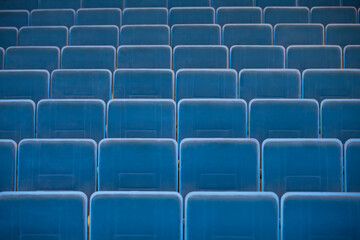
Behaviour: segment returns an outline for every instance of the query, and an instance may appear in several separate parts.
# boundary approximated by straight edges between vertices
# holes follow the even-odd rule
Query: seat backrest
[[[340,45],[338,46],[344,47],[348,45],[360,45],[360,25],[358,24],[328,24],[326,28],[325,39],[325,43],[328,45]]]
[[[360,139],[351,139],[346,142],[345,147],[344,156],[344,160],[345,182],[345,191],[348,192],[360,192],[360,177],[359,170],[360,158],[359,160],[360,154]]]
[[[76,16],[76,24],[79,25],[114,25],[118,27],[119,28],[121,27],[122,17],[122,13],[120,9],[116,8],[102,8],[88,9],[82,8],[77,11]]]
[[[148,25],[153,24],[168,25],[168,9],[166,8],[126,8],[123,12],[123,25]],[[143,1],[144,3],[148,1]],[[138,1],[142,1],[140,0],[135,0]]]
[[[271,24],[273,26],[280,23],[308,23],[309,21],[309,9],[306,7],[266,7],[263,11],[263,22]]]
[[[16,167],[17,151],[17,147],[16,143],[12,140],[5,140],[1,139],[0,141],[1,161],[2,166],[0,169],[0,191],[12,191],[16,190]]]
[[[18,45],[18,32],[17,28],[13,27],[0,27],[0,47],[6,50],[9,47]]]
[[[186,7],[177,7],[169,10],[169,25],[170,27],[175,24],[214,24],[215,22],[215,11],[213,8],[209,7],[198,7],[194,8]]]
[[[3,27],[15,27],[19,29],[20,28],[24,26],[28,26],[29,24],[29,11],[25,10],[0,10],[0,26]]]
[[[343,55],[344,63],[344,68],[360,68],[360,45],[349,45],[344,48],[344,57]]]
[[[119,44],[119,31],[118,27],[113,25],[111,26],[94,26],[74,26],[70,28],[69,35],[69,45],[78,46],[82,45],[89,46],[99,45],[102,46],[111,46],[117,48]]]
[[[67,27],[63,26],[45,26],[36,27],[32,26],[30,27],[23,27],[19,30],[18,43],[19,46],[54,46],[60,49],[68,44],[68,31]]]
[[[310,22],[313,23],[319,23],[324,25],[325,26],[329,24],[342,24],[340,23],[347,24],[353,24],[357,23],[357,12],[356,8],[352,7],[345,7],[341,6],[343,7],[314,7],[311,9],[310,16]]]
[[[69,28],[75,24],[75,11],[72,9],[36,9],[31,12],[31,13],[29,21],[29,25],[32,26],[65,26]]]
[[[125,26],[121,27],[120,34],[120,45],[170,45],[170,28],[166,25],[133,25],[131,26]]]
[[[261,8],[257,7],[222,7],[217,9],[216,14],[216,23],[220,25],[221,27],[225,25],[226,24],[261,24],[262,22],[262,12]],[[241,3],[243,1],[237,1]]]

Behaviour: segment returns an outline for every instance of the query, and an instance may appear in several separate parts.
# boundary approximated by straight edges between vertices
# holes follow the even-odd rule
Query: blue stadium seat
[[[349,139],[354,138],[360,138],[360,99],[333,100],[328,100],[322,101],[321,106],[321,138],[336,138],[340,140],[344,143]]]
[[[75,11],[72,9],[36,9],[31,12],[29,21],[29,25],[32,26],[65,26],[69,28],[75,24]]]
[[[216,9],[220,7],[251,7],[255,4],[253,4],[253,0],[212,0],[212,7],[214,7]]]
[[[103,139],[99,145],[99,167],[98,190],[101,191],[178,191],[178,153],[176,140],[170,139]]]
[[[325,36],[327,45],[339,45],[342,47],[344,47],[348,45],[360,45],[360,24],[331,24],[326,27],[326,32]]]
[[[113,83],[113,98],[161,98],[174,99],[174,74],[172,70],[168,69],[119,69],[114,72]]]
[[[298,69],[302,71],[309,68],[315,69],[336,68],[342,68],[342,49],[338,46],[316,46],[306,45],[302,46],[298,45],[296,46],[289,46],[286,51],[286,68],[293,68]]]
[[[33,9],[39,8],[38,7],[38,0],[15,0],[17,1],[11,0],[2,0],[0,5],[0,9],[9,10],[14,9],[12,10],[25,9],[29,11],[30,11]]]
[[[259,98],[301,98],[301,75],[298,70],[290,69],[242,69],[239,74],[239,97],[249,103],[252,99]]]
[[[285,51],[284,47],[280,46],[264,46],[244,45],[242,46],[233,46],[230,51],[230,68],[237,70],[235,71],[240,71],[245,68],[285,68]]]
[[[82,0],[82,8],[118,8],[123,9],[125,4],[125,0],[100,0],[102,1],[96,0]]]
[[[360,1],[358,0],[342,0],[342,6],[353,6],[357,8],[360,8]]]
[[[174,101],[169,99],[127,99],[123,100],[116,99],[109,101],[107,108],[107,138],[170,138],[175,139],[176,129],[175,123],[176,119],[176,105]]]
[[[103,69],[101,70],[96,70],[93,69],[89,70],[56,70],[52,73],[51,82],[50,94],[52,99],[101,99],[105,102],[109,101],[111,97],[111,91],[112,73],[108,70]]]
[[[128,8],[167,8],[167,0],[125,0],[125,7]]]
[[[0,47],[6,50],[8,47],[13,46],[17,46],[18,40],[18,32],[17,28],[13,27],[0,27]]]
[[[340,6],[341,4],[341,0],[298,0],[298,6],[302,6],[307,7],[310,9],[313,7],[320,6]]]
[[[44,26],[36,27],[30,26],[32,27],[23,27],[19,30],[18,39],[18,46],[54,46],[60,48],[60,49],[68,44],[68,31],[67,27],[63,26],[57,26],[51,27]]]
[[[349,45],[344,48],[344,68],[360,68],[360,45]]]
[[[38,7],[40,9],[71,9],[76,10],[80,8],[81,8],[82,2],[82,0],[60,0],[62,1],[56,0],[38,0],[39,4]]]
[[[175,47],[179,45],[221,45],[221,29],[219,25],[213,24],[177,24],[172,26],[171,31],[171,47]]]
[[[133,26],[125,26],[121,27],[120,34],[120,45],[170,45],[170,28],[166,25],[135,25]]]
[[[155,24],[164,25],[168,25],[168,12],[167,8],[126,8],[123,12],[123,24],[126,25],[146,25]],[[138,0],[136,1],[141,1],[145,3],[146,1],[142,0]]]
[[[40,100],[49,98],[49,94],[50,76],[47,70],[5,70],[0,72],[0,89],[2,89],[0,92],[0,99],[30,99],[36,103]]]
[[[273,27],[269,24],[227,24],[223,26],[222,37],[222,44],[230,48],[234,45],[273,45]]]
[[[341,23],[346,24],[357,23],[357,12],[356,8],[352,7],[315,7],[311,9],[310,16],[310,22],[313,23],[319,23],[324,25],[325,26],[328,24],[339,24]]]
[[[4,67],[4,59],[5,53],[4,49],[0,47],[0,69],[1,71]]]
[[[211,0],[168,0],[168,7],[169,9],[175,7],[210,7],[211,5]]]
[[[2,167],[0,169],[0,192],[5,191],[14,191],[16,188],[15,182],[16,178],[16,162],[17,150],[17,146],[15,142],[11,140],[2,140],[1,138],[0,142],[1,162]]]
[[[105,103],[101,100],[72,100],[67,99],[63,100],[40,100],[37,106],[37,127],[36,138],[87,138],[92,139],[98,142],[105,137]]]
[[[261,8],[255,7],[222,7],[217,9],[216,14],[216,23],[222,26],[226,24],[258,24],[262,23],[262,12]],[[240,2],[242,1],[237,1]]]
[[[277,24],[274,28],[274,45],[281,45],[286,48],[291,45],[324,45],[324,27],[320,24]]]
[[[345,191],[348,192],[360,192],[360,176],[359,172],[360,166],[360,139],[351,139],[346,142],[345,147],[344,164],[345,164],[344,168],[345,172]]]
[[[18,162],[18,176],[17,187],[18,191],[79,191],[83,192],[89,197],[96,189],[96,184],[97,146],[93,140],[79,139],[75,140],[63,139],[25,139],[19,143]]]
[[[178,46],[174,48],[173,53],[173,66],[174,72],[182,68],[228,68],[228,51],[227,47],[223,46],[211,46]]]
[[[60,52],[59,48],[55,47],[46,47],[42,46],[32,47],[27,46],[25,47],[9,47],[6,52],[5,61],[5,69],[43,69],[47,70],[51,72],[59,67],[60,59]]]
[[[319,138],[319,107],[317,101],[309,99],[254,99],[250,102],[249,109],[249,138],[256,138],[261,143],[268,138]]]
[[[28,26],[29,20],[29,12],[25,10],[0,10],[0,26],[3,27],[13,27],[20,28],[24,26]],[[2,4],[0,5],[1,7],[2,5]],[[12,1],[14,0],[10,0]]]
[[[279,201],[276,195],[272,193],[248,192],[228,192],[224,193],[216,192],[195,192],[190,194],[186,197],[185,204],[185,240],[212,239],[259,239],[274,240],[279,239]]]
[[[309,21],[309,9],[305,7],[266,7],[263,11],[263,21],[264,23],[268,23],[274,26],[279,23],[308,23]]]
[[[229,69],[183,69],[176,72],[176,101],[180,101],[181,99],[188,98],[237,98],[237,74],[235,70]]]
[[[178,105],[178,120],[177,127],[178,125],[177,139],[179,143],[185,138],[246,138],[247,134],[247,107],[246,102],[240,99],[182,99]]]
[[[83,193],[79,192],[2,192],[0,195],[0,209],[1,213],[0,220],[0,234],[3,239],[52,239],[87,240],[87,198]]]
[[[255,6],[257,6],[263,8],[273,6],[280,7],[284,7],[297,6],[297,0],[254,0],[255,2]]]
[[[288,193],[284,195],[281,201],[281,240],[297,240],[320,239],[357,239],[360,234],[360,229],[357,227],[360,220],[360,193]]]
[[[96,26],[90,25],[92,26],[74,26],[70,28],[69,35],[69,45],[77,46],[81,45],[94,46],[94,45],[109,46],[109,45],[117,48],[119,44],[119,31],[118,27],[114,26]]]
[[[189,193],[195,191],[260,191],[260,148],[259,143],[253,139],[201,139],[188,138],[181,141],[180,148],[180,176],[179,180],[180,192],[184,198]]]
[[[117,53],[117,68],[155,68],[170,69],[172,66],[172,51],[170,46],[119,46]]]
[[[215,11],[213,8],[207,7],[201,7],[191,8],[187,7],[183,8],[183,7],[179,8],[177,7],[169,10],[169,25],[170,27],[175,24],[214,24],[215,22]]]
[[[329,69],[325,70],[317,69],[308,69],[303,72],[302,91],[302,97],[305,98],[315,99],[320,102],[325,99],[345,99],[360,98],[360,70],[340,69]]]
[[[91,200],[89,232],[90,232],[90,240],[117,239],[147,239],[170,240],[178,240],[183,239],[183,205],[181,196],[175,192],[98,192],[92,195]]]
[[[67,46],[62,49],[61,64],[61,69],[107,69],[111,71],[115,70],[116,52],[115,48],[111,46]]]
[[[76,24],[79,25],[114,25],[120,28],[121,24],[122,17],[122,13],[120,9],[116,8],[102,8],[88,9],[82,8],[77,11],[76,16]]]
[[[268,139],[263,142],[262,149],[262,191],[268,191],[276,193],[280,197],[287,192],[311,191],[324,192],[343,192],[343,156],[342,143],[336,139],[315,139]]]
[[[17,142],[25,138],[35,138],[35,103],[30,100],[0,100],[0,139],[11,139]]]

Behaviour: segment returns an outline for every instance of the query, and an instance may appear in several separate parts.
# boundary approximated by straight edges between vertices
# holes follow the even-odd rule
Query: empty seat
[[[32,47],[26,46],[28,47],[9,47],[6,52],[5,61],[5,69],[44,69],[50,72],[58,68],[60,63],[60,52],[59,48],[55,47],[46,47],[42,46]]]
[[[212,0],[212,7],[214,7],[216,9],[220,7],[247,7],[245,6],[252,7],[253,5],[253,0]]]
[[[352,6],[358,8],[360,8],[360,1],[356,0],[342,0],[342,6]]]
[[[262,149],[262,191],[268,191],[276,193],[280,197],[287,192],[311,191],[324,192],[343,192],[343,172],[342,143],[336,139],[268,139],[263,142]]]
[[[317,99],[320,102],[325,99],[333,99],[360,98],[360,70],[331,69],[323,70],[308,69],[303,72],[303,79],[302,86],[303,98]]]
[[[346,142],[345,147],[344,163],[345,177],[345,191],[350,192],[360,192],[360,177],[359,173],[360,165],[360,139],[351,139]]]
[[[75,11],[72,9],[36,9],[31,12],[30,16],[29,25],[32,26],[65,26],[69,28],[75,24]]]
[[[1,162],[2,167],[0,169],[0,191],[14,191],[16,188],[15,181],[16,177],[16,162],[17,150],[17,146],[15,142],[11,140],[2,140],[1,138],[0,142]]]
[[[174,99],[174,74],[172,70],[168,69],[119,69],[114,72],[113,83],[113,98],[163,98]]]
[[[263,21],[264,23],[268,23],[274,26],[279,23],[308,23],[309,21],[309,9],[305,7],[266,7],[263,11]]]
[[[298,0],[298,6],[304,6],[309,8],[310,10],[312,7],[321,6],[340,6],[341,4],[341,0]]]
[[[176,46],[173,51],[173,66],[174,72],[182,68],[228,68],[228,51],[227,47],[223,46]]]
[[[101,100],[41,100],[37,106],[37,127],[36,138],[87,138],[92,139],[98,142],[105,137],[105,103]]]
[[[177,138],[178,142],[185,138],[246,138],[247,134],[247,107],[246,102],[240,99],[182,99],[178,105],[178,134]]]
[[[109,101],[111,97],[111,83],[112,73],[108,70],[95,70],[56,70],[52,73],[50,93],[52,99],[101,99],[105,102]]]
[[[47,70],[5,70],[0,72],[0,99],[28,99],[32,100],[36,103],[40,100],[49,98],[49,94],[50,76]]]
[[[182,141],[180,145],[180,192],[184,198],[189,193],[195,191],[259,191],[260,187],[260,147],[258,142],[253,139],[195,139],[189,138]]]
[[[344,24],[357,23],[357,13],[356,8],[352,7],[315,7],[311,9],[310,15],[310,19],[311,23],[319,23],[325,25],[335,23],[335,24],[344,23]]]
[[[87,240],[87,200],[85,195],[80,192],[2,192],[0,195],[0,209],[1,213],[0,220],[0,233],[3,239],[50,239],[48,238],[75,240]]]
[[[344,68],[360,68],[360,45],[349,45],[344,48]]]
[[[178,45],[221,45],[221,29],[219,25],[211,24],[206,25],[204,24],[196,24],[198,25],[192,24],[177,24],[172,26],[171,31],[171,46],[174,47]]]
[[[258,24],[262,23],[262,12],[261,8],[255,7],[222,7],[217,9],[216,14],[216,23],[222,26],[226,24]],[[240,2],[242,1],[237,1]]]
[[[135,25],[158,24],[167,25],[168,23],[168,12],[167,8],[126,8],[123,12],[123,25]],[[137,1],[141,1],[145,3],[148,1],[140,0],[135,0]]]
[[[327,239],[356,239],[360,234],[360,230],[358,227],[358,223],[360,220],[360,193],[309,193],[288,193],[282,198],[281,205],[281,239],[286,240]]]
[[[360,138],[360,123],[359,119],[360,115],[360,99],[349,99],[345,100],[326,100],[322,101],[321,106],[321,138],[336,138],[340,140],[344,143],[349,139],[354,138]]]
[[[282,7],[297,6],[297,0],[254,0],[255,7],[256,6],[263,8],[271,6]]]
[[[68,30],[66,26],[45,27],[39,26],[41,27],[23,27],[19,30],[18,45],[21,46],[55,46],[61,49],[68,44]]]
[[[35,138],[35,103],[30,100],[0,100],[0,139],[11,139],[17,142],[25,138]]]
[[[288,46],[286,53],[286,60],[287,58],[286,67],[289,68],[293,68],[298,69],[302,71],[309,68],[316,69],[316,68],[320,69],[329,68],[342,68],[342,52],[340,46],[313,46],[305,45],[303,46],[299,45],[297,46]]]
[[[183,69],[176,72],[176,100],[179,101],[185,98],[237,98],[237,74],[235,70],[229,69]]]
[[[215,22],[215,10],[212,8],[208,7],[186,8],[188,7],[183,8],[177,7],[178,8],[173,8],[169,10],[169,25],[170,27],[175,24],[214,24]]]
[[[249,237],[256,239],[279,239],[279,201],[276,195],[272,193],[248,192],[228,192],[224,193],[216,192],[193,192],[188,195],[185,201],[185,239],[189,240],[208,239],[249,239]]]
[[[0,69],[1,71],[4,67],[4,57],[5,53],[4,49],[0,47]]]
[[[19,143],[18,162],[18,180],[17,185],[18,191],[62,191],[66,190],[71,191],[79,191],[83,192],[89,197],[95,190],[97,157],[96,152],[97,146],[93,140],[88,140],[50,139],[25,139]]]
[[[114,47],[110,46],[67,46],[62,49],[61,66],[62,69],[107,69],[113,71],[115,67],[116,55],[116,51]]]
[[[80,45],[99,45],[104,46],[109,45],[117,48],[119,44],[119,31],[118,27],[114,26],[74,26],[70,28],[69,37],[69,45],[79,46]]]
[[[177,192],[124,192],[98,192],[94,194],[91,199],[90,221],[89,230],[91,236],[90,239],[95,240],[112,239],[116,238],[121,239],[143,239],[174,240],[178,240],[183,238],[183,230],[182,198]]]
[[[116,99],[109,101],[107,108],[107,138],[171,138],[175,139],[176,129],[175,123],[176,119],[176,105],[173,100],[165,99],[129,99],[123,100]]]
[[[268,138],[319,138],[319,107],[317,101],[308,99],[255,99],[250,102],[249,109],[249,138],[256,138],[261,143]]]
[[[121,27],[120,34],[120,45],[170,45],[170,28],[166,25],[137,25],[135,26],[125,26]]]
[[[30,11],[33,9],[39,8],[38,7],[38,0],[16,0],[18,1],[10,0],[2,0],[1,2],[0,9],[6,9],[4,10],[15,9],[25,9],[29,11]]]
[[[5,27],[13,27],[20,28],[24,26],[28,26],[29,20],[29,12],[25,10],[0,10],[0,26]],[[0,5],[1,7],[2,5],[2,4]],[[10,0],[12,1],[14,0]]]
[[[211,5],[211,0],[168,0],[168,7],[169,9],[175,7],[210,7]]]
[[[347,45],[360,45],[360,24],[331,24],[326,27],[326,44],[329,45],[341,45],[339,46],[344,47]]]
[[[163,8],[167,8],[167,0],[125,0],[125,7],[128,8],[158,8],[162,7]]]
[[[81,8],[82,0],[60,0],[62,1],[54,0],[38,0],[39,2],[39,8],[42,9],[71,9],[76,10],[80,8]]]
[[[99,172],[98,187],[99,191],[177,191],[178,187],[178,154],[176,141],[172,139],[104,139],[99,145]]]
[[[286,48],[290,45],[324,45],[324,27],[320,24],[277,24],[274,28],[274,45],[281,45]]]
[[[233,46],[230,51],[230,67],[238,71],[239,71],[245,68],[285,68],[285,49],[281,46],[264,46],[244,45],[242,46]]]
[[[172,51],[170,46],[119,46],[117,53],[117,68],[157,68],[170,69],[172,66]]]
[[[225,24],[223,28],[222,36],[223,40],[222,44],[230,48],[234,45],[272,45],[273,41],[273,30],[271,24]]]
[[[0,47],[6,50],[8,47],[13,46],[17,46],[18,40],[18,32],[17,28],[13,27],[0,27]]]
[[[108,8],[90,9],[86,9],[82,8],[77,11],[76,16],[76,24],[79,25],[114,25],[120,28],[121,24],[122,14],[120,9],[116,8]]]
[[[96,0],[82,0],[82,8],[118,8],[122,9],[124,8],[125,0],[100,0],[102,1]]]
[[[239,74],[239,97],[249,103],[252,99],[259,98],[301,98],[301,75],[298,70],[290,69],[242,69]]]

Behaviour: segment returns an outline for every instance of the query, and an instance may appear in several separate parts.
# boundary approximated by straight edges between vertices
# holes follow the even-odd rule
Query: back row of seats
[[[281,220],[281,240],[331,239],[338,235],[342,239],[358,239],[360,232],[358,225],[360,218],[360,193],[289,193],[283,196],[280,205],[278,196],[271,193],[230,192],[226,193],[214,192],[193,192],[187,196],[183,205],[183,199],[179,194],[172,192],[99,192],[92,195],[90,200],[89,213],[90,217],[89,228],[89,240],[120,239],[141,239],[182,240],[184,230],[185,240],[228,239],[246,239],[250,236],[255,239],[279,240],[279,220]],[[2,192],[0,196],[0,234],[6,239],[18,239],[14,237],[44,239],[50,235],[58,239],[79,240],[87,240],[88,228],[87,220],[88,214],[88,202],[84,194],[77,192],[62,192],[58,193],[50,192]],[[183,231],[183,219],[185,219],[185,226]]]

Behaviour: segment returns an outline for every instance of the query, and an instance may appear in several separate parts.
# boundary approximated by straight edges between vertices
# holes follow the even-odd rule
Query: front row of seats
[[[183,198],[177,193],[173,192],[99,192],[92,195],[89,201],[89,240],[135,239],[182,240],[184,231],[185,240],[226,239],[258,239],[279,240],[279,224],[281,228],[281,240],[334,239],[358,239],[360,232],[358,225],[360,221],[360,193],[288,193],[281,198],[281,203],[275,194],[268,192],[228,192],[224,193],[216,192],[193,192],[186,197],[183,204]],[[77,192],[2,192],[0,196],[0,234],[3,239],[47,239],[86,240],[88,227],[87,221],[88,211],[88,200],[84,194]],[[185,226],[183,231],[183,217]]]

